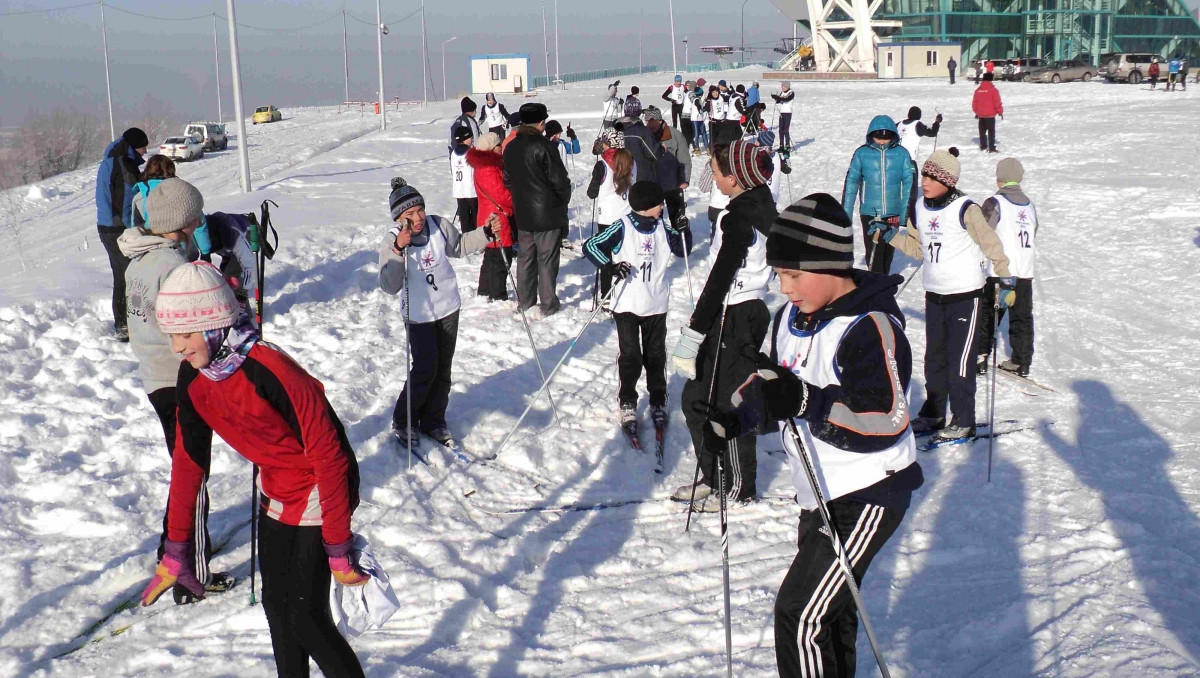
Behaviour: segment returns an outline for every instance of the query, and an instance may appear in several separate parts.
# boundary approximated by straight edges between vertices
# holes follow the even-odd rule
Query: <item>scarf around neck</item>
[[[242,365],[250,351],[260,338],[258,331],[248,313],[243,309],[234,325],[230,327],[205,331],[204,335],[211,358],[209,365],[199,371],[212,381],[219,382],[231,377]]]

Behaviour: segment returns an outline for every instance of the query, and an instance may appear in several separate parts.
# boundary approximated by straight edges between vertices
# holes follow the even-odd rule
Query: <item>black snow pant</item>
[[[457,202],[460,231],[464,234],[477,229],[478,197],[474,198],[458,198]]]
[[[199,527],[194,532],[194,566],[197,579],[203,584],[209,584],[211,574],[209,564],[212,554],[212,546],[208,528],[209,498],[207,491],[208,468],[204,468],[205,477],[198,493],[193,524]],[[161,423],[169,457],[173,457],[177,425],[177,401],[176,390],[173,386],[158,389],[148,394],[148,398]],[[170,510],[168,498],[168,504],[164,512],[163,527],[156,559],[162,560],[167,532],[167,518]]]
[[[1027,369],[1031,365],[1033,353],[1034,335],[1032,292],[1033,278],[1018,278],[1015,291],[1017,296],[1014,304],[1010,309],[1000,308],[999,318],[1003,319],[1007,310],[1009,319],[1009,341],[1012,362]],[[984,288],[978,322],[976,351],[977,355],[985,358],[990,356],[995,325],[1000,321],[994,317],[995,285],[999,282],[999,278],[988,278]]]
[[[489,247],[484,250],[483,260],[480,269],[477,296],[484,296],[492,300],[503,301],[508,299],[508,272],[513,256],[512,247]]]
[[[996,152],[996,121],[995,117],[978,118],[979,139],[980,149],[991,152]]]
[[[683,103],[676,103],[672,102],[671,105],[672,127],[676,129],[680,129],[680,120],[682,116],[683,108]]]
[[[412,364],[406,383],[399,396],[393,414],[393,425],[397,431],[407,430],[407,390],[412,389],[412,427],[427,433],[446,427],[446,413],[452,382],[452,367],[456,344],[460,312],[456,311],[444,318],[431,322],[411,324],[409,331],[411,346]]]
[[[113,277],[112,306],[114,321],[114,329],[121,331],[127,329],[127,308],[125,284],[125,274],[130,260],[121,252],[117,243],[118,238],[124,233],[124,227],[113,227],[98,225],[98,235],[108,257]]]
[[[723,140],[724,136],[721,131],[722,125],[722,121],[710,120],[708,124],[709,130],[710,149],[722,143],[728,143]]]
[[[980,301],[980,291],[945,296],[926,291],[926,350],[924,364],[927,398],[918,416],[941,418],[946,416],[947,398],[957,426],[975,427],[975,411],[976,375],[974,360],[975,350],[975,331],[978,320]]]
[[[717,357],[717,336],[721,331],[719,318],[706,335],[696,358],[697,377],[684,385],[681,396],[681,406],[699,461],[703,483],[718,490],[717,464],[720,457],[724,472],[727,494],[733,501],[756,497],[756,436],[751,434],[727,441],[717,436],[708,424],[706,415],[696,407],[708,401],[714,378],[714,361],[716,361],[716,394],[713,402],[722,412],[730,412],[732,395],[758,367],[742,353],[744,349],[760,350],[770,324],[770,314],[762,300],[751,300],[727,307],[720,353]]]
[[[775,643],[780,678],[854,677],[856,668],[857,609],[830,539],[824,532],[824,525],[818,510],[803,510],[799,518],[798,552],[779,590],[775,604]],[[857,584],[861,583],[871,562],[900,524],[906,509],[869,504],[842,498],[827,503],[831,520],[846,553]]]
[[[536,302],[546,316],[559,311],[560,305],[556,292],[562,237],[562,231],[558,229],[551,231],[530,232],[518,229],[517,276],[518,292],[521,308],[529,310]]]
[[[365,675],[353,650],[334,624],[329,606],[331,577],[320,526],[292,526],[273,519],[260,510],[258,534],[259,567],[262,580],[262,604],[267,619],[278,676],[282,678],[308,678],[310,674],[309,658],[313,659],[326,678],[358,678]]]
[[[711,243],[715,237],[715,234],[717,219],[722,209],[718,208],[710,207],[708,209],[708,216],[710,223],[710,234],[709,239]]]
[[[682,227],[681,219],[686,219],[686,199],[684,193],[681,189],[677,189],[664,191],[664,196],[667,214],[670,222],[674,228],[678,229]]]
[[[488,132],[495,133],[502,141],[506,135],[504,125],[500,125],[489,128]]]
[[[677,128],[682,134],[690,150],[695,148],[694,128],[690,118],[681,118],[681,125]]]
[[[792,113],[780,113],[778,126],[779,132],[779,143],[780,147],[790,149],[792,142],[790,132],[790,128],[792,117]]]
[[[644,366],[650,406],[665,406],[667,397],[666,362],[666,313],[641,317],[633,313],[622,312],[614,314],[617,332],[619,350],[617,359],[620,382],[619,401],[622,407],[635,406],[638,400],[637,385]]]
[[[949,75],[949,81],[951,85],[955,84],[956,74],[954,70],[950,70],[948,71]]]
[[[887,275],[890,271],[895,251],[892,246],[884,242],[874,243],[872,237],[866,235],[873,217],[865,214],[860,214],[860,221],[866,257],[870,271]]]

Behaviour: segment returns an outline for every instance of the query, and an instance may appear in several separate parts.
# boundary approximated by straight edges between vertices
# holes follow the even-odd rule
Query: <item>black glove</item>
[[[797,376],[789,369],[779,365],[763,354],[749,350],[746,355],[756,362],[758,369],[733,395],[731,402],[740,419],[745,420],[761,411],[769,421],[778,421],[807,414],[814,406],[813,398],[818,392]]]
[[[942,114],[938,113],[935,119],[935,122],[938,123],[942,122],[943,118]]]
[[[565,132],[568,138],[573,140],[577,138],[577,136],[575,132],[569,123]]]
[[[620,80],[616,80],[613,84],[614,88],[616,86],[619,86],[621,81]]]
[[[713,405],[705,401],[699,401],[693,405],[693,410],[704,417],[715,434],[720,438],[726,440],[737,438],[742,434],[743,428],[738,416],[734,414],[723,412]]]
[[[628,262],[620,262],[615,264],[616,275],[621,278],[627,278],[631,276],[635,270],[632,264]]]

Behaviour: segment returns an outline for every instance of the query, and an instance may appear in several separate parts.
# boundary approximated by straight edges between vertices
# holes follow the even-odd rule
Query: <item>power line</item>
[[[151,20],[170,22],[186,22],[210,18],[214,16],[226,20],[222,14],[212,13],[187,17],[172,17],[147,14],[130,10],[105,2],[105,7],[125,14]],[[339,11],[322,20],[304,26],[281,28],[258,26],[237,22],[237,26],[249,29],[270,32],[298,32],[319,26],[332,20],[340,15]],[[0,17],[50,13],[99,6],[98,0],[88,3],[70,6],[37,10],[28,10],[0,13]],[[348,14],[352,18],[358,19],[352,15]],[[374,22],[364,22],[370,25]]]
[[[384,23],[388,25],[392,25],[400,23],[413,17],[420,13],[421,9],[420,7],[401,18],[393,21],[385,21]],[[374,21],[368,21],[360,18],[351,13],[346,12],[346,16],[365,25],[372,26],[376,25]]]
[[[53,8],[34,10],[13,11],[0,13],[0,17],[10,16],[38,14],[72,10],[88,7],[96,6],[98,2],[89,2],[89,3]]]
[[[303,26],[290,28],[273,28],[256,26],[245,24],[238,22],[237,26],[257,30],[271,32],[296,32],[305,30],[319,26],[328,22],[342,14],[340,10],[328,17],[314,23]]]
[[[105,6],[110,9],[126,14],[148,19],[162,21],[183,22],[201,19],[208,19],[214,15],[211,13],[189,17],[164,17],[145,14],[133,11],[105,2]]]

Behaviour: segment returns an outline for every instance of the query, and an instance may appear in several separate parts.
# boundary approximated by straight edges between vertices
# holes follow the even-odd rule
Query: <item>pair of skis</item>
[[[998,425],[995,430],[991,430],[989,426],[985,424],[979,426],[976,433],[970,436],[948,439],[933,439],[917,447],[920,452],[929,452],[939,448],[969,444],[979,440],[989,440],[1013,433],[1035,430],[1051,426],[1055,422],[1044,422],[1034,425],[1015,425],[1019,422],[1010,419],[996,423],[1008,425],[1002,428]],[[934,431],[918,433],[918,437],[932,436]]]
[[[666,417],[661,422],[655,421],[656,459],[655,473],[661,475],[664,469]],[[623,423],[621,427],[628,442],[633,449],[639,452],[645,451],[639,438],[638,422],[636,418],[632,421]]]

